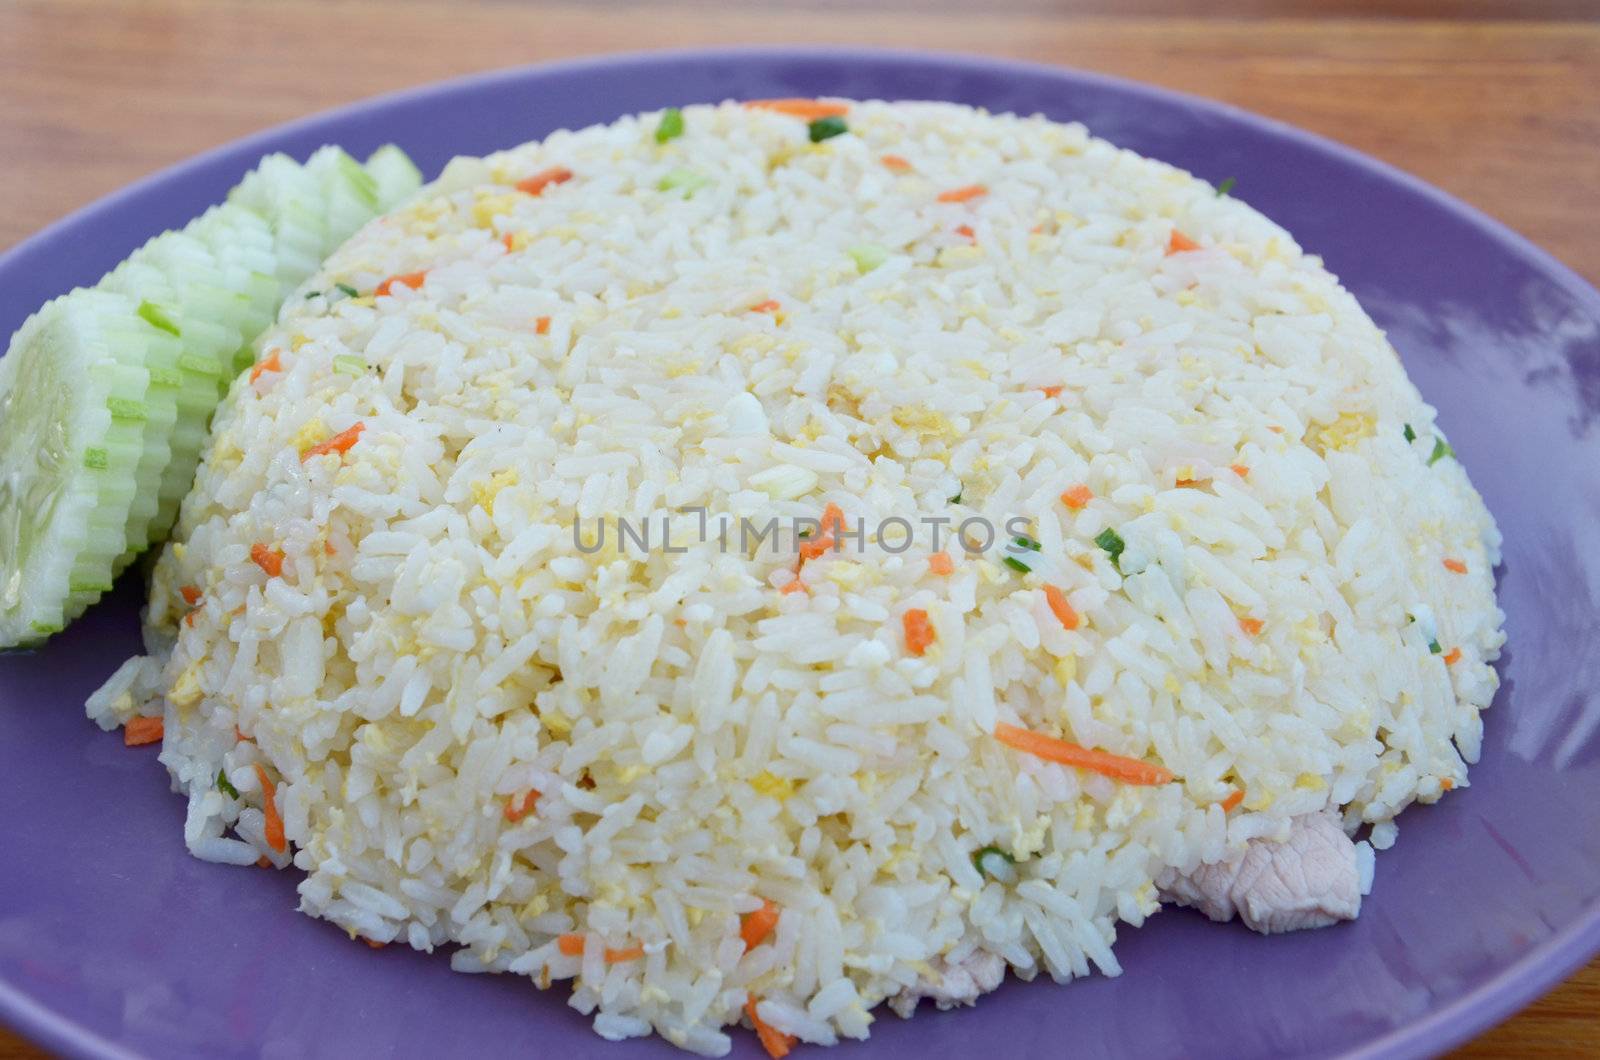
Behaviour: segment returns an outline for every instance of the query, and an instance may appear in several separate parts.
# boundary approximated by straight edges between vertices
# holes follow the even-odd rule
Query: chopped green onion
[[[1441,459],[1455,456],[1452,447],[1441,438],[1436,437],[1434,447],[1428,459],[1427,464],[1431,466]]]
[[[1030,573],[1032,568],[1015,557],[1011,556],[1003,557],[1003,564],[1020,573]]]
[[[1416,434],[1410,423],[1404,424],[1403,434],[1407,443],[1413,443],[1416,439]]]
[[[335,283],[335,288],[349,297],[359,297],[359,292],[355,287],[342,283]]]
[[[368,370],[368,365],[362,358],[352,355],[338,355],[333,358],[333,367],[334,371],[358,377],[364,376]]]
[[[871,272],[888,260],[889,252],[886,248],[875,244],[863,244],[849,248],[848,253],[855,263],[859,273],[864,274]]]
[[[137,315],[152,325],[175,336],[180,336],[180,329],[162,309],[152,302],[146,300],[141,302],[138,308]]]
[[[810,528],[799,531],[798,537],[802,539],[806,539],[812,536],[812,531]]]
[[[686,198],[696,190],[710,183],[710,178],[686,168],[676,168],[667,173],[657,184],[658,190],[663,191],[681,190]]]
[[[1095,537],[1095,543],[1109,555],[1114,568],[1120,572],[1120,556],[1125,550],[1125,540],[1113,529],[1108,527]]]
[[[84,466],[91,469],[104,470],[109,467],[109,454],[106,448],[91,447],[84,450]]]
[[[1042,544],[1039,542],[1025,535],[1013,537],[1013,542],[1016,546],[1037,552],[1042,550]]]
[[[1431,639],[1428,644],[1430,653],[1435,654],[1441,654],[1442,648],[1436,639]]]
[[[964,492],[964,486],[958,486],[958,490],[956,494],[948,498],[947,499],[948,503],[954,504],[958,504],[962,503]]]
[[[820,143],[826,140],[848,132],[848,126],[844,119],[838,116],[825,116],[812,121],[808,125],[809,140],[813,143]]]
[[[681,109],[672,106],[663,111],[654,134],[654,138],[658,144],[663,144],[682,135],[685,130],[685,123]]]
[[[236,788],[231,783],[228,779],[224,770],[219,770],[216,780],[216,787],[223,793],[235,800],[239,799],[240,795]]]
[[[1216,190],[1216,197],[1227,197],[1236,183],[1236,178],[1232,177],[1228,177],[1218,184]]]
[[[997,846],[990,845],[982,848],[972,855],[972,863],[981,876],[1009,884],[1016,881],[1015,858]]]
[[[322,291],[310,291],[304,296],[307,301],[322,295]]]

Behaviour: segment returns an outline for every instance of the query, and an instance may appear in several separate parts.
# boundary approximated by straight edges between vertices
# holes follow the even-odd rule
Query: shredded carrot
[[[953,560],[947,552],[938,552],[930,555],[928,559],[929,572],[939,575],[950,575],[953,571]]]
[[[302,462],[312,457],[334,453],[345,453],[355,445],[364,430],[364,423],[359,422],[321,443],[312,446],[302,452],[301,457]]]
[[[830,502],[825,508],[821,519],[818,533],[812,538],[801,542],[799,549],[802,559],[815,559],[834,547],[835,541],[835,532],[843,527],[843,512],[837,505]]]
[[[243,742],[248,739],[239,727],[235,724],[235,730],[236,742]]]
[[[766,939],[774,929],[779,919],[779,907],[769,899],[763,899],[762,907],[742,916],[740,933],[745,945],[745,952],[749,951]]]
[[[1092,491],[1085,484],[1077,484],[1070,487],[1060,495],[1060,499],[1065,506],[1075,510],[1084,508],[1093,497]]]
[[[263,811],[265,818],[264,834],[269,847],[279,853],[286,852],[287,845],[283,822],[275,802],[275,786],[262,766],[258,762],[254,767],[263,792]]]
[[[806,587],[798,574],[778,590],[784,595],[788,595],[797,592],[806,592]]]
[[[536,802],[542,796],[539,791],[531,789],[520,795],[513,795],[506,801],[503,813],[507,822],[516,823],[532,813]]]
[[[780,308],[780,303],[775,300],[768,299],[750,307],[750,311],[758,313],[775,312]]]
[[[1234,464],[1229,467],[1235,474],[1242,478],[1247,477],[1251,471],[1248,466],[1240,464]]]
[[[324,539],[324,550],[325,554],[331,556],[336,554],[337,550],[332,541]]]
[[[969,224],[962,224],[955,229],[956,233],[969,239],[975,240],[975,231]]]
[[[554,166],[543,170],[515,184],[517,190],[533,196],[538,196],[549,186],[566,182],[574,177],[574,172],[563,166]]]
[[[1200,249],[1200,245],[1192,240],[1176,229],[1172,229],[1166,251],[1168,255]]]
[[[1057,398],[1064,389],[1062,385],[1043,386],[1041,389],[1044,395],[1048,398]]]
[[[258,380],[261,375],[267,372],[281,372],[280,351],[274,348],[268,355],[253,366],[250,373],[250,379],[252,383]]]
[[[904,172],[909,171],[912,167],[910,162],[901,156],[893,154],[886,154],[880,157],[880,161],[884,166],[892,171],[899,172]]]
[[[1239,627],[1248,635],[1253,637],[1259,634],[1265,626],[1263,620],[1247,616],[1239,618]]]
[[[935,639],[935,633],[929,621],[928,611],[918,608],[914,608],[906,611],[903,617],[903,626],[907,649],[911,654],[921,657],[926,649]]]
[[[1284,431],[1284,427],[1277,425],[1269,425],[1268,430],[1276,434],[1282,434]]]
[[[1445,777],[1440,780],[1441,789],[1444,791],[1451,791],[1455,785],[1451,778]]]
[[[197,607],[187,613],[184,617],[184,624],[192,629],[200,612],[201,608]]]
[[[1443,655],[1443,661],[1448,665],[1452,665],[1462,658],[1462,650],[1458,647],[1454,647],[1447,653]]]
[[[1447,558],[1442,561],[1445,568],[1457,574],[1463,574],[1467,573],[1467,565],[1462,560],[1451,558]]]
[[[270,577],[277,577],[281,575],[285,554],[282,550],[269,548],[266,544],[258,542],[252,545],[250,552],[251,559]]]
[[[995,738],[1016,749],[1050,761],[1099,773],[1113,779],[1139,785],[1159,785],[1173,781],[1174,775],[1163,767],[1132,758],[1087,748],[1044,734],[1004,723],[997,723],[994,732]]]
[[[819,118],[844,116],[849,110],[848,105],[803,98],[779,98],[747,101],[744,105],[748,108],[769,110],[811,121]]]
[[[367,946],[375,950],[384,948],[386,946],[386,942],[377,941],[370,938],[363,937],[362,940]]]
[[[159,717],[135,717],[129,719],[124,728],[124,742],[126,747],[141,746],[162,741],[164,734],[164,720]]]
[[[642,958],[646,954],[641,944],[636,944],[618,949],[607,948],[604,952],[604,957],[607,963],[621,963]]]
[[[185,585],[180,587],[179,592],[186,604],[193,606],[200,602],[202,594],[198,587],[191,585]]]
[[[255,863],[258,868],[272,868],[273,864],[271,860],[264,855],[257,859],[256,863]]]
[[[561,954],[567,956],[580,956],[585,950],[585,941],[582,935],[576,934],[564,934],[558,937],[558,949]]]
[[[509,253],[514,251],[514,233],[507,233],[502,237],[502,242],[507,252]]]
[[[541,335],[545,335],[549,333],[552,318],[548,316],[542,316],[535,319],[535,333]]]
[[[937,197],[937,201],[945,203],[957,203],[969,201],[987,194],[988,188],[981,184],[973,184],[941,192]]]
[[[1230,812],[1242,803],[1246,794],[1243,788],[1237,788],[1224,799],[1219,804],[1224,813]]]
[[[1045,584],[1043,589],[1047,604],[1054,615],[1060,621],[1064,628],[1070,631],[1077,628],[1080,620],[1078,614],[1071,606],[1062,590],[1055,585]]]
[[[427,270],[394,275],[382,281],[374,290],[374,297],[389,296],[395,284],[401,284],[413,290],[419,290],[424,283],[427,275]]]
[[[793,1036],[779,1031],[762,1020],[757,1013],[757,1003],[754,995],[748,995],[745,1010],[762,1046],[773,1060],[781,1060],[788,1055],[797,1039]]]

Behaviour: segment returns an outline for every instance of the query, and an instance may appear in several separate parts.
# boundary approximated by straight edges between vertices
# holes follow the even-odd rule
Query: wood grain
[[[1600,177],[1600,29],[1593,0],[1234,0],[1227,18],[1198,17],[1213,5],[1190,0],[751,0],[734,5],[707,0],[601,0],[535,5],[493,0],[224,0],[4,0],[0,7],[0,244],[3,248],[137,177],[262,127],[374,94],[492,68],[607,51],[729,43],[874,44],[977,52],[1094,69],[1219,99],[1322,133],[1409,170],[1517,228],[1594,282],[1600,282],[1600,212],[1592,204]],[[1458,1055],[1473,1058],[1600,1056],[1600,967],[1598,963]],[[0,1060],[43,1055],[0,1030]]]

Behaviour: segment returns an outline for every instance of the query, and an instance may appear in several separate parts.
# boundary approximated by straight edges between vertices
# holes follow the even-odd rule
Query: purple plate
[[[866,51],[762,50],[638,55],[503,72],[384,98],[276,129],[174,167],[83,210],[0,257],[0,335],[47,298],[93,280],[145,239],[212,204],[267,150],[304,154],[328,141],[361,153],[393,139],[432,174],[454,153],[479,153],[634,111],[690,102],[796,95],[941,99],[1081,121],[1097,134],[1215,181],[1236,176],[1236,193],[1320,253],[1389,333],[1506,535],[1499,590],[1511,641],[1471,788],[1403,814],[1399,846],[1378,859],[1376,889],[1355,924],[1272,939],[1173,910],[1121,935],[1122,976],[1062,986],[1010,983],[971,1012],[880,1018],[868,1045],[845,1044],[842,1055],[973,1058],[1001,1046],[1017,1054],[1092,1057],[1418,1056],[1438,1052],[1508,1016],[1600,950],[1600,430],[1600,294],[1519,236],[1417,180],[1335,144],[1221,105],[1098,76],[992,60]],[[0,1018],[55,1050],[85,1056],[330,1056],[503,1054],[683,1057],[659,1039],[605,1046],[557,992],[539,994],[522,978],[455,975],[444,958],[392,947],[378,953],[295,911],[294,875],[202,864],[184,853],[183,810],[150,748],[130,749],[84,720],[82,700],[137,644],[138,583],[126,577],[115,593],[42,651],[0,659]],[[736,1056],[761,1056],[752,1034],[737,1034]]]

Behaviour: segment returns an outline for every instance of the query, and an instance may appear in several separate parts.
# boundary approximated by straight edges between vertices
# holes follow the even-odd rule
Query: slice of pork
[[[1229,863],[1205,864],[1186,877],[1170,871],[1158,880],[1163,900],[1195,908],[1216,921],[1228,921],[1236,915],[1251,929],[1266,934],[1320,927],[1355,918],[1360,911],[1361,897],[1356,849],[1332,810],[1292,818],[1290,834],[1282,841],[1251,840],[1241,857]]]
[[[978,949],[962,960],[950,963],[940,956],[930,961],[931,971],[920,976],[914,985],[905,989],[889,1000],[890,1008],[903,1018],[911,1018],[921,997],[932,998],[941,1011],[960,1005],[973,1005],[978,997],[997,988],[1003,979],[1006,966],[1003,957]]]

